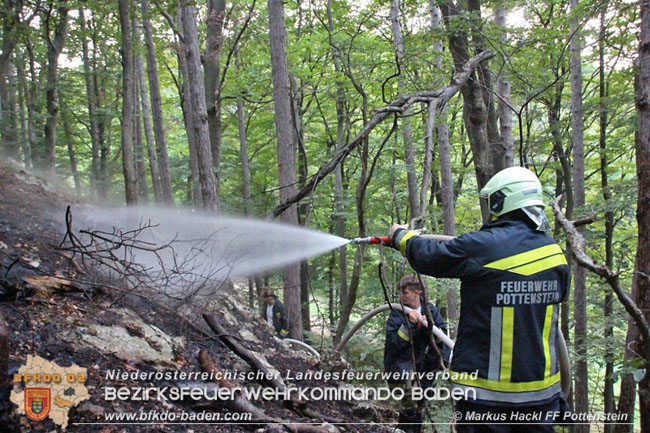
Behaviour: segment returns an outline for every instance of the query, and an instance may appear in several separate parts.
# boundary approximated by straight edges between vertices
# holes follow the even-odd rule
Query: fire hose
[[[301,341],[289,338],[284,338],[283,342],[284,341],[286,341],[290,343],[295,344],[304,348],[314,355],[315,357],[319,359],[320,357],[320,353],[315,349],[309,345]]]

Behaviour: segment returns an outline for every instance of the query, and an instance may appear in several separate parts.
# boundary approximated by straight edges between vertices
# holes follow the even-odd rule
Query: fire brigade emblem
[[[35,421],[40,421],[45,419],[50,412],[51,406],[51,389],[47,388],[24,388],[25,408],[25,412],[28,418]]]

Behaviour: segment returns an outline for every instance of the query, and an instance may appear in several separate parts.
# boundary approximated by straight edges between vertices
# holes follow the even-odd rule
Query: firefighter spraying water
[[[88,216],[92,220],[128,230],[130,222],[150,221],[151,238],[146,240],[152,245],[176,243],[175,253],[192,253],[196,242],[200,242],[202,255],[190,256],[199,261],[194,269],[200,270],[208,264],[219,263],[224,267],[218,271],[229,276],[244,276],[264,272],[348,245],[373,245],[396,248],[416,272],[439,278],[459,278],[461,282],[461,312],[456,343],[440,337],[432,323],[419,315],[416,319],[445,345],[454,348],[451,366],[453,372],[479,372],[475,380],[454,383],[455,387],[477,389],[478,401],[460,402],[456,408],[462,415],[472,411],[498,411],[506,413],[515,407],[533,410],[541,408],[551,413],[566,410],[565,398],[570,380],[566,348],[558,324],[559,304],[568,290],[568,268],[562,250],[547,233],[549,225],[544,214],[541,183],[528,169],[514,167],[498,172],[480,192],[493,217],[480,230],[457,237],[423,234],[404,226],[393,226],[387,236],[347,239],[316,231],[248,219],[220,218],[204,215],[185,215],[175,211],[155,209],[128,209],[139,214],[125,216],[118,211]],[[342,339],[336,350],[341,351],[352,334],[373,315],[389,309],[400,310],[411,317],[410,306],[386,303],[361,319]],[[487,431],[488,426],[480,424],[465,428],[459,424],[459,431]],[[534,431],[552,431],[553,418],[549,420]],[[147,256],[142,255],[134,259],[147,261]],[[504,429],[488,431],[510,431],[503,425]]]

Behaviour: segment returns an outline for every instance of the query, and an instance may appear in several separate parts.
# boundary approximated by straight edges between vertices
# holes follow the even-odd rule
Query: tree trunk
[[[67,107],[65,107],[62,100],[61,105],[61,114],[63,127],[68,153],[70,165],[70,169],[73,179],[75,187],[75,190],[77,197],[81,197],[82,191],[81,183],[77,165],[73,142],[73,138],[68,119]]]
[[[93,71],[92,76],[92,84],[94,100],[97,110],[96,114],[97,122],[97,136],[99,151],[99,158],[97,184],[97,196],[100,201],[106,200],[111,185],[109,169],[109,160],[112,135],[109,133],[111,128],[111,115],[107,113],[112,108],[107,104],[107,110],[101,110],[103,103],[103,97],[107,94],[106,87],[106,81],[100,77],[97,56],[105,54],[97,49],[93,49],[90,61],[90,69]],[[92,15],[93,31],[92,35],[93,47],[101,47],[98,41],[99,37],[98,27],[94,15]]]
[[[638,185],[638,197],[636,213],[638,232],[636,259],[638,263],[637,274],[637,304],[644,313],[646,320],[650,321],[650,254],[646,253],[650,250],[650,1],[645,0],[641,2],[641,29],[639,49],[639,63],[638,96],[636,100],[639,123],[636,143],[636,161]],[[641,432],[646,433],[650,432],[650,341],[642,341],[640,351],[645,360],[644,364],[645,374],[638,385]]]
[[[47,112],[44,130],[44,142],[45,154],[43,168],[51,175],[55,175],[56,127],[59,107],[58,100],[58,59],[64,45],[67,32],[68,7],[64,6],[57,7],[58,22],[56,25],[53,41],[46,33],[47,47],[46,104],[46,108]],[[50,19],[49,15],[46,19]]]
[[[335,152],[344,146],[345,136],[346,115],[345,110],[345,91],[341,80],[342,70],[341,57],[339,48],[332,44],[331,47],[336,76],[336,102],[337,124],[337,139]],[[336,234],[340,237],[345,238],[345,210],[343,198],[343,161],[335,168],[335,190],[334,194],[335,208]],[[338,257],[340,281],[339,296],[339,308],[343,307],[347,298],[348,289],[347,272],[347,253],[346,248],[341,248],[337,251]],[[332,0],[328,0],[327,6],[328,28],[329,38],[334,32],[334,26],[332,12]]]
[[[250,173],[248,158],[248,146],[247,142],[244,106],[243,98],[239,94],[237,97],[237,113],[238,133],[240,145],[240,159],[242,171],[242,184],[244,196],[244,213],[247,218],[252,215],[251,205],[251,196]],[[248,279],[249,293],[249,306],[254,309],[257,296],[255,296],[254,281],[253,277]],[[234,51],[237,81],[239,81],[240,71],[241,67],[239,57],[239,47],[235,44]]]
[[[510,94],[511,90],[510,83],[504,78],[505,68],[503,68],[497,81],[497,90],[501,98],[498,101],[498,112],[501,144],[498,148],[500,152],[497,158],[504,167],[509,167],[514,166],[514,143],[512,131],[512,111],[508,106],[511,102]],[[502,39],[502,43],[507,44],[506,21],[507,12],[505,8],[497,8],[495,11],[495,23],[503,33]]]
[[[412,134],[412,129],[408,112],[405,112],[402,119],[403,124],[402,129],[405,151],[405,159],[407,170],[407,183],[409,204],[411,212],[411,219],[420,215],[418,190],[413,141]],[[404,72],[404,45],[401,27],[398,0],[391,0],[390,18],[393,37],[393,42],[396,59],[400,73],[400,79],[398,84],[400,97],[408,92],[406,85],[407,79]]]
[[[206,49],[203,59],[205,88],[210,142],[214,168],[216,175],[216,188],[217,198],[216,207],[219,208],[219,195],[221,148],[221,67],[220,62],[223,45],[223,32],[225,17],[225,0],[207,0],[208,15],[206,20],[207,24]]]
[[[99,184],[100,180],[99,171],[99,159],[100,147],[98,133],[97,100],[92,75],[88,44],[86,36],[86,23],[84,14],[84,10],[81,6],[78,10],[81,42],[82,42],[82,54],[86,92],[86,99],[89,118],[92,158],[91,156],[91,172],[90,181],[93,193],[99,198]]]
[[[25,84],[26,80],[25,72],[22,58],[18,58],[16,64],[17,70],[18,102],[20,128],[20,139],[22,144],[21,149],[21,157],[24,164],[27,169],[31,169],[30,165],[31,161],[31,144],[29,135],[27,109],[27,89]]]
[[[251,195],[250,172],[248,158],[248,148],[246,132],[246,125],[243,98],[238,94],[237,101],[237,111],[238,133],[240,144],[240,158],[242,169],[242,181],[244,197],[244,211],[246,217],[251,216]],[[240,71],[239,50],[238,46],[235,46],[234,50],[237,80],[239,80]]]
[[[456,236],[455,221],[455,205],[451,156],[451,148],[449,138],[449,130],[446,120],[447,106],[440,111],[436,127],[439,151],[440,171],[440,190],[443,212],[444,235]],[[453,339],[455,335],[455,328],[458,318],[457,282],[447,279],[447,295],[446,293],[448,327],[450,335]],[[430,0],[430,7],[432,33],[436,35],[442,30],[442,23],[441,12],[435,0]],[[443,48],[441,37],[436,37],[434,44],[434,64],[437,70],[442,70]]]
[[[634,412],[636,396],[636,388],[637,384],[631,372],[622,377],[621,381],[618,405],[615,412],[621,416],[627,416],[627,423],[623,423],[615,425],[615,433],[632,433],[634,429]],[[628,326],[626,336],[624,356],[624,365],[628,365],[633,362],[637,361],[640,347],[639,336],[639,330],[634,319],[630,315],[627,322]],[[632,281],[631,298],[638,301],[638,261],[635,261],[634,271]]]
[[[571,59],[570,63],[571,95],[571,130],[573,149],[573,170],[574,204],[575,208],[579,208],[585,204],[584,175],[584,152],[581,61],[581,49],[580,34],[578,30],[578,17],[574,16],[571,21]],[[580,413],[588,413],[589,409],[588,390],[588,366],[586,356],[587,317],[586,312],[586,269],[576,264],[574,268],[574,318],[575,322],[574,335],[574,345],[576,353],[574,385],[575,412]],[[576,433],[588,433],[590,426],[577,424],[575,428]],[[570,4],[573,14],[577,13],[578,0],[571,0]]]
[[[18,1],[4,2],[3,14],[0,18],[2,25],[2,41],[0,57],[0,134],[2,134],[2,139],[3,147],[8,148],[9,152],[14,153],[13,149],[16,145],[16,130],[14,127],[15,117],[14,104],[8,100],[10,93],[16,91],[10,89],[7,77],[12,67],[12,54],[20,36],[21,24],[21,14],[23,7],[23,0],[16,0]]]
[[[471,79],[462,87],[461,92],[463,96],[463,117],[473,156],[478,190],[484,186],[492,175],[494,171],[491,155],[491,149],[487,126],[488,116],[488,109],[484,97],[482,85],[477,78],[477,74],[473,73]],[[440,8],[443,15],[449,41],[449,45],[455,68],[455,73],[460,71],[469,58],[469,51],[468,36],[464,26],[456,22],[461,16],[466,15],[466,11],[461,11],[457,5],[451,0],[439,1]],[[489,213],[484,201],[480,201],[481,209],[484,221],[488,219]]]
[[[142,57],[139,53],[135,58],[135,65],[140,101],[141,118],[146,144],[147,154],[151,176],[155,202],[158,204],[162,204],[162,196],[159,172],[159,168],[156,159],[156,153],[152,133],[149,104],[149,98],[147,90],[143,61]],[[140,41],[139,23],[134,19],[134,27],[136,40]]]
[[[605,203],[609,203],[611,199],[611,194],[608,188],[608,170],[607,137],[608,113],[606,102],[607,90],[605,79],[604,45],[606,36],[605,17],[605,9],[600,14],[599,61],[599,134],[600,166],[602,195]],[[613,309],[613,295],[611,290],[606,289],[604,298],[603,313],[605,320],[604,341],[606,345],[605,352],[606,369],[605,370],[603,398],[604,404],[604,413],[609,414],[615,412],[614,391],[614,352],[613,348],[614,344],[613,321],[612,317]],[[613,243],[614,227],[614,216],[612,211],[608,209],[605,213],[605,264],[609,269],[613,269],[614,259]],[[604,424],[604,433],[613,433],[615,424]]]
[[[134,102],[134,152],[135,160],[136,184],[138,199],[138,203],[143,204],[148,204],[149,200],[146,167],[145,161],[142,125],[142,114],[140,109],[139,86],[137,74],[137,56],[134,55],[134,94],[133,98]],[[135,28],[135,20],[132,21],[133,28]]]
[[[35,133],[33,127],[33,116],[31,102],[31,95],[30,88],[27,83],[27,72],[22,54],[17,60],[16,65],[19,90],[19,95],[21,110],[21,121],[22,123],[21,130],[24,129],[22,148],[23,161],[27,169],[32,169],[32,153],[35,140]]]
[[[125,0],[118,0],[122,38],[122,118],[121,129],[122,161],[125,189],[126,205],[135,205],[137,201],[136,177],[133,152],[134,140],[133,132],[134,128],[134,84],[132,42],[131,23],[129,12],[129,1]]]
[[[216,180],[213,170],[213,162],[210,147],[210,139],[208,129],[205,89],[202,78],[201,69],[201,61],[198,40],[198,32],[196,24],[196,11],[194,5],[186,0],[181,0],[183,32],[189,94],[189,98],[192,114],[193,126],[195,135],[199,174],[203,201],[203,210],[210,213],[216,213],[218,200],[216,188]]]
[[[149,18],[148,0],[141,0],[141,5],[144,35],[147,52],[147,70],[152,113],[154,134],[156,143],[156,150],[162,200],[167,206],[173,206],[174,202],[173,193],[169,171],[168,151],[164,131],[164,119],[162,111],[162,100],[160,91],[156,53],[153,38],[152,24]]]
[[[179,42],[179,50],[177,57],[179,68],[179,74],[181,83],[178,90],[181,102],[184,124],[187,136],[189,157],[190,161],[189,190],[191,194],[194,210],[202,209],[203,201],[200,183],[197,150],[197,140],[195,130],[193,127],[194,124],[189,90],[187,64],[183,47]],[[178,10],[178,23],[182,33],[182,13],[180,7]]]
[[[279,183],[280,189],[280,199],[282,203],[294,194],[295,186],[295,138],[291,114],[291,102],[289,78],[285,43],[286,31],[284,12],[282,0],[268,0],[269,26],[274,103],[275,107],[275,122],[277,142]],[[286,266],[283,273],[284,289],[284,299],[288,314],[291,318],[290,331],[291,338],[302,340],[302,324],[300,294],[300,266],[296,265]],[[288,224],[298,224],[297,207],[293,205],[283,212],[281,219]]]
[[[330,329],[334,329],[334,325],[336,320],[335,313],[336,310],[335,305],[336,305],[335,301],[336,295],[334,287],[335,286],[334,275],[334,270],[336,262],[336,253],[332,252],[328,261],[328,269],[327,273],[328,279],[328,308]]]
[[[2,99],[3,107],[3,112],[1,116],[3,120],[2,125],[4,129],[2,136],[3,146],[4,153],[17,161],[21,161],[21,152],[18,134],[18,94],[17,96],[18,85],[15,65],[13,63],[9,65],[6,84],[5,88],[6,92]]]
[[[556,196],[562,194],[566,201],[566,208],[565,215],[570,218],[573,211],[573,184],[571,180],[572,171],[567,150],[563,146],[561,115],[563,84],[560,79],[555,86],[555,93],[553,98],[547,105],[547,114],[555,156],[560,162],[561,171],[556,171],[558,180],[562,182],[556,186]],[[561,306],[561,329],[568,345],[570,342],[570,297],[567,296]],[[566,257],[569,265],[569,269],[572,269],[572,258],[569,246],[567,242],[566,249]],[[573,391],[566,397],[572,407]],[[555,78],[559,78],[560,70],[554,70]],[[556,220],[555,226],[559,229],[559,225]],[[556,236],[560,233],[557,231]]]

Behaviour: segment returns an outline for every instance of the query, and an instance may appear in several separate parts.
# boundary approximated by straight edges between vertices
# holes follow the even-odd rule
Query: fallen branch
[[[219,323],[213,314],[204,313],[203,317],[207,324],[223,343],[232,351],[246,362],[255,372],[259,371],[263,373],[264,377],[261,382],[279,389],[284,389],[287,387],[276,378],[274,374],[256,357],[246,348],[239,343],[234,337],[230,336],[228,331]]]
[[[572,254],[578,264],[605,279],[615,293],[618,299],[624,307],[626,311],[634,320],[645,341],[650,343],[650,326],[643,316],[643,313],[628,294],[621,287],[618,275],[606,266],[597,262],[587,255],[585,245],[585,238],[579,233],[574,224],[563,215],[558,203],[560,196],[550,202],[553,212],[565,231]],[[646,344],[647,347],[645,356],[646,362],[650,361],[650,344]]]
[[[264,378],[261,379],[261,382],[278,389],[286,390],[286,386],[280,381],[276,377],[265,365],[246,348],[239,343],[236,338],[230,336],[227,330],[219,323],[214,315],[210,314],[203,314],[203,318],[211,329],[226,346],[245,361],[255,372],[259,371],[263,373]],[[308,407],[308,402],[293,399],[283,401],[285,406],[307,417],[319,419],[334,423],[341,423],[342,420],[322,414]]]
[[[258,408],[242,396],[238,396],[236,400],[229,402],[229,409],[243,413],[251,413],[253,418],[250,422],[252,424],[260,423],[261,424],[276,424],[281,425],[291,431],[302,433],[323,433],[328,431],[317,426],[307,424],[303,424],[271,417],[265,414],[262,410]],[[232,383],[225,379],[218,368],[211,361],[207,350],[203,349],[199,353],[198,357],[201,368],[204,372],[212,373],[216,376],[221,378],[218,382],[219,386],[230,389],[234,387]],[[335,422],[343,423],[339,420]]]
[[[242,413],[250,413],[254,421],[251,422],[259,421],[261,423],[267,423],[271,422],[276,423],[280,421],[270,417],[242,396],[240,395],[234,400],[230,400],[226,402],[230,410]],[[201,368],[204,372],[212,373],[217,377],[221,377],[217,383],[224,388],[232,389],[234,385],[223,377],[220,370],[213,364],[209,357],[207,350],[203,349],[199,352],[198,358]]]
[[[355,137],[352,141],[345,146],[340,148],[330,160],[322,165],[316,174],[299,190],[285,201],[273,209],[270,216],[274,219],[288,208],[313,192],[321,181],[336,168],[339,163],[366,138],[375,127],[392,114],[406,112],[413,103],[420,102],[430,103],[433,99],[438,99],[437,106],[441,108],[466,84],[472,74],[479,64],[496,56],[490,51],[484,51],[469,60],[457,74],[451,79],[451,84],[442,89],[431,91],[425,91],[403,96],[384,107],[374,110],[372,118]]]

